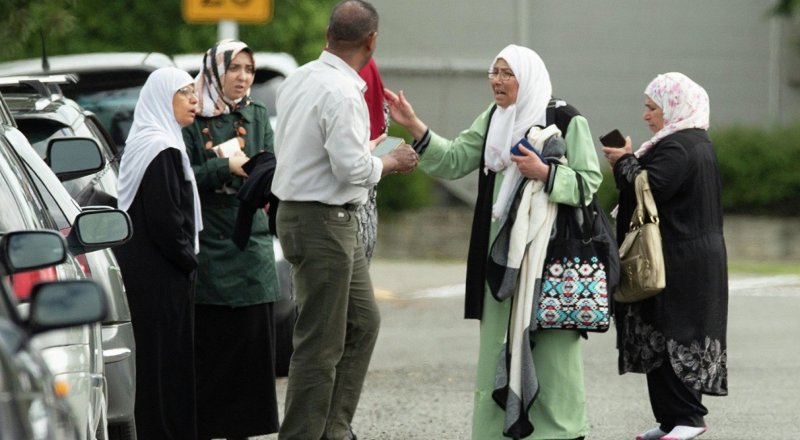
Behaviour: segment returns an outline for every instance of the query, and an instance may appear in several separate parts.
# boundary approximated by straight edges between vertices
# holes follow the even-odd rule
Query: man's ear
[[[372,53],[376,50],[377,44],[378,33],[377,31],[373,31],[367,38],[365,45],[365,48],[371,53]]]

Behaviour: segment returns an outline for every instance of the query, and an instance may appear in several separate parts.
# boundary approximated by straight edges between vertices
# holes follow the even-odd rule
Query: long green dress
[[[584,436],[589,432],[584,389],[582,350],[579,333],[575,331],[553,330],[539,330],[534,337],[533,359],[540,387],[538,395],[528,414],[536,430],[527,439],[571,439]],[[480,344],[473,412],[472,438],[476,440],[507,439],[503,435],[504,412],[492,398],[498,361],[504,341],[510,314],[510,300],[498,303],[486,288],[480,327]],[[462,177],[477,169],[481,163],[484,141],[491,115],[491,106],[475,120],[470,128],[462,132],[454,140],[448,140],[432,132],[430,141],[420,160],[419,168],[432,176],[450,180]],[[585,118],[579,115],[573,117],[565,137],[569,167],[560,165],[548,200],[577,206],[579,197],[575,176],[575,171],[580,172],[592,195],[603,181],[588,124]],[[497,174],[493,197],[496,197],[502,181],[502,174]],[[490,243],[496,236],[499,224],[493,223],[490,234]]]

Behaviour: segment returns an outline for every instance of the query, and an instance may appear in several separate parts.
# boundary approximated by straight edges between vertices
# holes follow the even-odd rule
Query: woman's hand
[[[603,147],[602,150],[605,157],[613,169],[616,163],[623,155],[628,154],[632,154],[632,142],[630,136],[628,136],[624,139],[626,140],[624,147]]]
[[[523,155],[511,155],[511,160],[515,162],[522,175],[529,179],[532,179],[542,181],[546,181],[549,173],[549,165],[545,163],[534,153],[527,148],[523,147],[518,148]]]
[[[391,118],[397,123],[407,129],[412,135],[417,140],[421,139],[428,127],[417,117],[411,105],[406,99],[402,90],[397,94],[387,88],[384,88],[384,96],[388,105]]]

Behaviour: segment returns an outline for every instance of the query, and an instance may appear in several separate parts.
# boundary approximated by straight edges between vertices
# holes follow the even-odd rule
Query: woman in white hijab
[[[539,205],[548,209],[557,203],[579,206],[576,172],[582,176],[587,194],[592,195],[600,185],[602,177],[587,121],[571,105],[554,108],[554,121],[567,121],[560,130],[550,126],[546,131],[564,132],[567,160],[546,163],[524,148],[522,157],[513,155],[510,150],[522,138],[547,125],[547,107],[552,101],[549,74],[541,59],[533,50],[510,44],[493,59],[488,75],[495,102],[480,115],[470,127],[453,140],[448,140],[431,131],[417,116],[403,94],[386,91],[392,118],[411,132],[415,139],[414,147],[421,155],[419,169],[439,178],[456,179],[480,169],[478,191],[468,259],[465,318],[481,320],[480,348],[473,415],[472,438],[485,440],[510,438],[541,439],[580,439],[588,433],[588,420],[586,416],[580,336],[578,332],[565,330],[537,331],[533,337],[534,350],[525,354],[526,336],[520,331],[522,342],[511,358],[518,366],[504,384],[497,382],[505,357],[513,304],[523,292],[515,292],[513,298],[498,299],[487,288],[487,256],[520,183],[531,184],[538,195]],[[543,223],[536,235],[549,237],[551,223]]]
[[[722,188],[718,164],[713,144],[708,134],[710,107],[708,94],[701,86],[682,73],[670,72],[656,76],[645,89],[643,119],[654,135],[633,153],[629,136],[623,148],[604,147],[603,151],[613,168],[616,185],[620,192],[617,222],[617,237],[620,242],[627,233],[636,203],[634,188],[635,177],[643,170],[647,170],[649,183],[658,209],[666,272],[666,288],[656,296],[637,303],[615,305],[620,373],[646,373],[651,406],[658,425],[638,436],[642,440],[685,440],[697,437],[707,430],[704,418],[709,411],[702,402],[703,395],[725,396],[728,392],[727,346],[726,341],[728,297],[727,257],[723,231]]]
[[[197,234],[202,227],[198,194],[181,133],[182,127],[193,123],[197,102],[193,80],[189,74],[176,68],[161,68],[151,74],[142,89],[134,113],[134,119],[121,162],[119,182],[119,208],[127,211],[131,218],[134,234],[129,242],[114,249],[122,271],[131,312],[136,346],[136,390],[135,421],[139,438],[196,439],[196,430],[193,337],[194,284],[197,261]]]

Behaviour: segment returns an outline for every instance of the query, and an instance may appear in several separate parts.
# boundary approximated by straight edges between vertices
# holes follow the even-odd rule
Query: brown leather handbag
[[[650,189],[647,171],[643,170],[635,179],[635,188],[637,204],[629,229],[620,248],[620,281],[613,298],[620,303],[632,303],[652,297],[662,291],[666,285],[664,260],[657,208]]]

